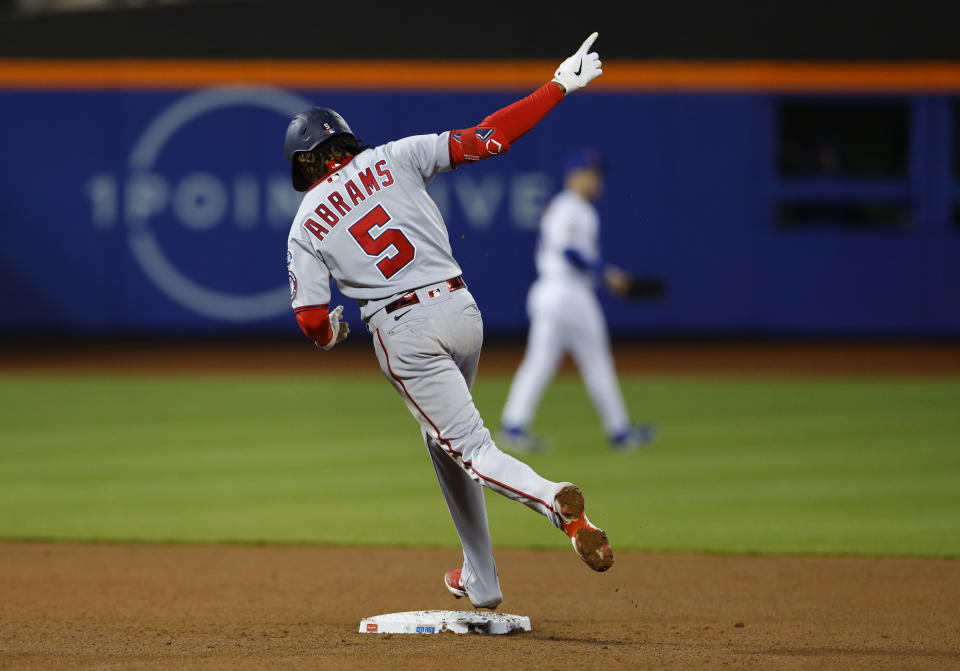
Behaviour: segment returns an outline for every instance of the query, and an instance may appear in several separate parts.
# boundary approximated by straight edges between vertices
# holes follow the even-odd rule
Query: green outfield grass
[[[378,375],[282,376],[278,375],[78,376],[7,374],[0,377],[0,537],[26,539],[89,539],[195,542],[259,542],[457,546],[457,541],[416,426],[392,388]],[[831,378],[827,379],[624,377],[624,390],[636,418],[656,420],[662,434],[649,448],[625,455],[609,451],[579,378],[558,379],[546,394],[536,426],[550,450],[522,458],[549,479],[576,481],[585,491],[591,518],[606,528],[618,548],[726,552],[960,556],[960,379]],[[539,516],[490,492],[486,494],[496,546],[564,548],[567,541]],[[475,392],[479,409],[495,428],[508,383],[506,376],[482,375]]]

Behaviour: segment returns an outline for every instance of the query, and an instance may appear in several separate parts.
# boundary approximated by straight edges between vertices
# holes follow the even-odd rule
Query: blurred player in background
[[[570,155],[565,162],[563,191],[554,197],[543,214],[536,258],[538,277],[530,289],[527,306],[531,322],[525,356],[513,380],[502,416],[502,425],[498,442],[507,449],[532,452],[541,448],[541,442],[528,431],[545,388],[554,376],[565,354],[570,353],[578,368],[613,448],[627,450],[642,446],[652,439],[655,431],[653,425],[634,425],[628,415],[617,379],[604,317],[595,293],[595,285],[600,282],[616,295],[626,295],[630,286],[630,276],[616,266],[602,264],[599,246],[599,217],[593,203],[603,192],[604,163],[599,154],[592,149],[582,149]]]

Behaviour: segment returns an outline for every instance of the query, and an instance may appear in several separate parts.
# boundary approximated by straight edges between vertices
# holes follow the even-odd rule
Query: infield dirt
[[[458,550],[436,549],[0,543],[0,669],[416,669],[420,671],[482,669],[695,669],[960,669],[960,560],[813,557],[747,557],[616,552],[616,563],[608,573],[594,574],[567,548],[553,552],[498,550],[497,557],[505,598],[500,611],[530,616],[534,631],[507,636],[358,634],[362,617],[405,610],[470,608],[465,600],[455,601],[442,586],[443,571],[461,564]],[[616,351],[620,369],[651,373],[843,373],[895,375],[956,375],[960,370],[958,346],[854,346],[644,346]],[[322,360],[310,348],[282,346],[117,347],[105,344],[72,351],[27,346],[6,348],[0,355],[0,370],[111,372],[224,370],[315,371],[333,367],[377,372],[369,348],[349,348]],[[520,351],[488,347],[480,370],[510,370],[519,361]]]
[[[441,582],[443,570],[460,564],[456,550],[291,547],[177,546],[2,543],[0,553],[0,667],[22,669],[418,669],[424,671],[459,669],[820,668],[869,669],[943,669],[960,667],[960,562],[943,560],[707,556],[618,553],[614,567],[607,573],[594,574],[569,551],[541,552],[502,550],[497,553],[505,599],[499,611],[530,616],[534,631],[506,636],[358,634],[359,621],[365,616],[406,610],[470,608],[447,593]]]

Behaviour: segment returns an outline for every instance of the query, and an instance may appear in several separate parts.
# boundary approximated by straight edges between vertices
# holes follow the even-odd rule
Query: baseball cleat
[[[563,529],[570,539],[575,550],[582,560],[592,569],[599,572],[608,570],[613,564],[613,552],[605,532],[591,523],[585,514],[583,494],[577,486],[568,483],[558,493],[555,498],[555,509],[561,520]]]
[[[628,451],[639,448],[644,446],[653,440],[656,434],[656,427],[652,424],[646,424],[642,425],[635,425],[625,430],[610,437],[610,443],[613,450],[618,451]]]
[[[444,574],[444,583],[446,587],[454,597],[458,599],[467,596],[467,594],[462,583],[461,574],[462,569],[451,569]]]

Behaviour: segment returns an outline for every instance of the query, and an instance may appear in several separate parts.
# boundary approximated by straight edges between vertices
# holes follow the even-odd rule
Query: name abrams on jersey
[[[373,166],[358,172],[356,178],[360,182],[359,186],[353,179],[348,179],[339,190],[333,190],[327,197],[328,204],[322,203],[315,208],[314,212],[327,226],[308,217],[303,224],[304,228],[314,235],[321,242],[332,227],[340,221],[340,217],[349,213],[355,207],[365,201],[367,197],[396,183],[385,160],[380,160]],[[323,178],[322,180],[332,181],[332,178]],[[349,198],[350,204],[346,203]]]
[[[308,336],[323,344],[329,330],[323,320],[329,309],[331,279],[343,295],[358,301],[364,321],[405,292],[460,276],[462,272],[452,254],[449,235],[438,206],[430,197],[426,187],[438,174],[456,169],[459,165],[503,153],[514,141],[532,127],[563,95],[556,84],[549,82],[534,93],[487,118],[479,127],[410,136],[368,148],[334,166],[308,189],[292,222],[288,242],[288,273],[293,275],[291,305],[298,315],[315,317],[323,333],[305,327]]]

